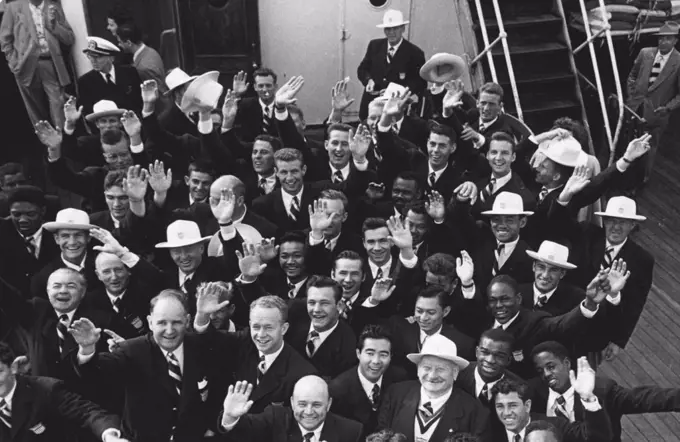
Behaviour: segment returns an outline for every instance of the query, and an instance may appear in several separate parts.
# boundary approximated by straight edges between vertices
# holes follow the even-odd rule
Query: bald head
[[[243,182],[238,178],[232,175],[224,175],[215,180],[211,186],[210,191],[210,197],[220,199],[222,190],[227,189],[233,192],[236,199],[245,196],[246,188]]]
[[[327,383],[321,378],[317,376],[312,375],[301,378],[295,385],[291,401],[291,406],[295,419],[302,427],[308,431],[315,431],[324,421],[331,406],[331,400]]]
[[[299,396],[306,395],[310,393],[317,394],[321,396],[325,396],[325,400],[328,400],[329,396],[328,384],[320,377],[313,375],[309,375],[299,379],[294,388],[293,396]]]
[[[100,252],[97,256],[95,260],[95,269],[99,269],[106,265],[113,264],[118,264],[118,263],[122,264],[122,261],[115,255],[110,253],[104,252]]]

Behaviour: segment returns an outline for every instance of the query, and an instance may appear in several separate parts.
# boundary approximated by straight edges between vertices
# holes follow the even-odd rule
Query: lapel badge
[[[39,423],[34,426],[30,428],[30,432],[31,431],[36,434],[43,434],[46,429],[46,427],[41,423]]]

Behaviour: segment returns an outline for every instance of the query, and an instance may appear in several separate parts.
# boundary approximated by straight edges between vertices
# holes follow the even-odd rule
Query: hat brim
[[[207,237],[187,239],[182,241],[176,242],[167,242],[169,241],[159,243],[155,245],[155,248],[160,249],[167,249],[183,247],[191,245],[209,241],[213,236],[205,236]]]
[[[549,259],[533,251],[527,250],[526,252],[532,259],[550,264],[551,265],[568,270],[574,269],[578,266],[568,262],[560,262]]]
[[[585,164],[587,160],[588,155],[582,150],[577,158],[572,162],[566,162],[561,159],[557,158],[550,153],[550,149],[547,149],[544,153],[547,158],[558,164],[568,167],[576,167]]]
[[[106,56],[114,56],[114,57],[120,53],[121,52],[107,51],[93,49],[87,48],[82,50],[85,54],[89,53]]]
[[[430,59],[422,66],[419,72],[421,78],[429,82],[436,83],[445,83],[449,81],[457,79],[463,76],[467,70],[467,66],[463,58],[452,54]]]
[[[125,109],[112,109],[114,110],[110,110],[101,112],[93,112],[93,113],[86,116],[85,117],[86,121],[90,122],[99,118],[105,117],[108,116],[121,116],[125,113]]]
[[[469,364],[469,362],[463,358],[457,356],[453,356],[448,354],[435,354],[425,353],[427,354],[419,353],[411,353],[407,355],[408,359],[415,364],[418,364],[423,357],[427,356],[431,356],[435,357],[452,362],[453,363],[462,369],[466,368]]]
[[[604,217],[615,218],[632,220],[637,221],[644,221],[647,219],[645,216],[639,215],[632,215],[628,216],[617,214],[613,214],[605,212],[594,212],[593,214],[597,216]]]
[[[534,212],[530,211],[525,211],[521,212],[515,211],[501,211],[487,210],[489,211],[485,211],[481,212],[481,214],[487,216],[502,215],[506,215],[510,216],[514,215],[523,216],[530,216],[534,214]]]
[[[49,222],[45,223],[42,227],[46,230],[52,232],[62,229],[81,230],[89,230],[98,226],[90,224],[77,224],[65,223],[53,221],[54,222]]]
[[[169,94],[176,89],[186,84],[191,82],[197,78],[199,76],[193,75],[184,81],[177,84],[163,93],[163,95],[167,95]]]
[[[393,28],[405,25],[410,23],[409,19],[396,24],[392,23],[393,24],[386,24],[382,23],[375,26],[378,28],[382,28],[380,29],[389,28]]]
[[[186,113],[196,110],[192,108],[196,105],[192,101],[199,89],[205,84],[211,82],[218,83],[219,71],[211,71],[197,77],[189,86],[185,92],[181,102],[181,109]],[[220,92],[220,96],[223,91],[223,87]],[[218,96],[216,101],[220,100]]]

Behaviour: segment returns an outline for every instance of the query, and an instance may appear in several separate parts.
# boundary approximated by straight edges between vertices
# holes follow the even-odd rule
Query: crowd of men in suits
[[[537,135],[503,110],[503,88],[488,82],[473,96],[462,87],[459,57],[439,53],[426,63],[422,51],[402,37],[406,20],[399,11],[388,11],[382,24],[387,38],[372,41],[357,73],[364,85],[362,120],[356,128],[341,121],[351,102],[345,79],[331,87],[331,110],[323,140],[310,137],[297,98],[305,79],[293,76],[281,86],[274,71],[262,67],[249,76],[239,72],[224,95],[214,72],[192,77],[176,68],[162,79],[131,74],[124,95],[115,92],[129,71],[113,63],[113,44],[93,37],[87,49],[95,66],[89,87],[65,103],[63,127],[39,120],[34,128],[45,149],[46,168],[54,185],[83,199],[80,207],[62,207],[41,189],[27,184],[19,168],[2,168],[8,215],[0,224],[0,441],[83,440],[162,442],[234,440],[303,442],[410,441],[620,441],[622,415],[680,410],[680,389],[648,386],[629,389],[595,373],[602,360],[614,358],[628,344],[651,289],[654,259],[631,235],[645,222],[633,199],[617,193],[651,148],[649,134],[631,141],[617,161],[597,174],[589,168],[580,123],[563,117],[549,130]],[[604,197],[610,199],[591,219],[579,223],[579,212]],[[118,25],[116,37],[137,54],[134,32]],[[429,122],[408,112],[421,99],[430,103]]]

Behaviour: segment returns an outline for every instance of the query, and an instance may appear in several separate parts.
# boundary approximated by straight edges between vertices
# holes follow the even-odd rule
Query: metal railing
[[[475,0],[479,23],[483,41],[485,46],[483,50],[470,62],[470,66],[473,66],[481,61],[481,60],[486,55],[492,79],[495,83],[499,84],[495,65],[491,51],[499,42],[502,45],[506,63],[511,88],[518,118],[523,122],[523,115],[518,93],[514,72],[507,40],[507,34],[505,30],[498,0],[493,0],[493,5],[499,32],[498,37],[490,44],[481,4],[481,0]]]
[[[606,12],[604,0],[599,0],[599,8],[602,12],[602,19],[604,26],[597,32],[593,34],[590,28],[588,13],[584,0],[579,0],[584,26],[584,31],[586,35],[586,40],[580,45],[571,51],[571,59],[586,47],[588,46],[595,78],[595,85],[574,66],[575,72],[583,81],[597,91],[604,122],[605,132],[609,146],[609,164],[613,164],[616,148],[622,127],[624,116],[624,110],[623,94],[613,42],[611,32],[611,28]],[[617,122],[613,136],[612,133],[610,120],[599,70],[599,66],[595,52],[594,41],[604,36],[609,52],[611,66],[614,78],[615,88],[615,94],[618,104],[618,115]],[[568,31],[565,36],[571,48],[571,43]],[[560,6],[563,10],[562,0],[559,0]]]

